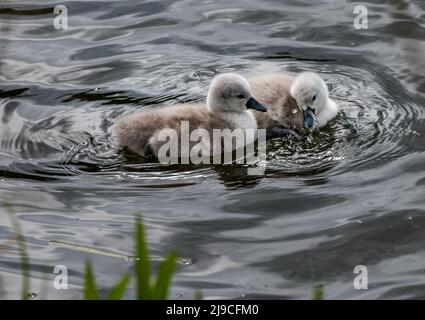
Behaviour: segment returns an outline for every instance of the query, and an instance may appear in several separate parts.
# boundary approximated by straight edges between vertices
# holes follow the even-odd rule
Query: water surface
[[[314,282],[324,283],[327,299],[425,298],[425,196],[425,148],[424,127],[425,63],[423,57],[425,45],[425,4],[421,1],[368,1],[369,29],[355,31],[353,8],[360,3],[349,1],[285,1],[225,1],[169,0],[161,1],[4,1],[0,7],[1,48],[0,81],[0,193],[3,200],[11,204],[22,227],[31,258],[32,291],[39,297],[44,278],[48,278],[49,298],[80,298],[84,263],[88,258],[93,262],[99,284],[105,290],[111,287],[123,272],[132,268],[131,262],[119,257],[86,252],[57,244],[63,242],[129,256],[133,254],[133,223],[136,212],[143,214],[153,258],[160,258],[173,248],[192,263],[178,265],[170,298],[191,299],[196,289],[202,289],[205,298],[309,298]],[[146,108],[203,100],[211,78],[218,72],[235,71],[247,76],[261,72],[298,71],[317,71],[327,80],[331,96],[342,108],[339,117],[322,131],[302,143],[278,138],[268,144],[266,175],[258,177],[248,176],[244,166],[170,166],[142,164],[139,158],[123,154],[113,141],[111,127],[121,115]],[[0,222],[0,298],[18,298],[21,290],[20,263],[17,244],[7,216],[1,209]],[[53,267],[60,264],[69,268],[69,290],[53,290]],[[353,288],[355,265],[366,265],[369,272],[369,290],[359,291]],[[66,4],[69,13],[68,30],[55,30],[53,9],[56,4]]]

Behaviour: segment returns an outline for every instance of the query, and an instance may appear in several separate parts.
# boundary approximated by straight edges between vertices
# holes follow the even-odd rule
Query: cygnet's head
[[[238,74],[232,73],[224,73],[216,76],[213,79],[208,92],[207,103],[208,108],[211,113],[222,112],[235,112],[237,113],[244,112],[248,109],[254,109],[263,112],[267,111],[266,107],[259,103],[252,95],[250,86],[247,80]]]
[[[304,128],[308,129],[313,127],[316,121],[316,117],[328,106],[329,94],[327,86],[323,79],[318,74],[311,72],[303,72],[296,77],[291,87],[291,95],[295,98],[298,105],[302,110],[304,115]]]

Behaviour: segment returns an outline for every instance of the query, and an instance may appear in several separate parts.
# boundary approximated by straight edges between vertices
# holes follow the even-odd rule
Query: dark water
[[[425,113],[425,3],[421,1],[368,1],[369,25],[368,30],[355,30],[353,9],[357,2],[343,1],[292,1],[141,1],[124,1],[74,1],[55,3],[48,1],[3,1],[0,7],[1,43],[0,116],[0,192],[2,199],[12,205],[24,231],[31,259],[32,291],[39,295],[44,278],[48,278],[49,298],[80,298],[84,261],[92,259],[99,285],[106,290],[133,264],[123,259],[57,246],[55,240],[127,255],[133,255],[133,221],[137,210],[144,215],[152,255],[157,258],[176,248],[181,257],[191,258],[192,263],[178,266],[170,298],[192,298],[195,289],[202,289],[205,298],[309,298],[313,282],[324,283],[327,298],[360,299],[391,298],[425,298],[425,140],[424,135]],[[122,154],[111,137],[111,126],[121,114],[159,105],[203,100],[211,77],[218,72],[235,71],[245,75],[286,70],[290,71],[313,70],[321,73],[329,84],[331,97],[337,101],[342,111],[333,124],[303,143],[278,139],[269,144],[266,175],[262,177],[247,176],[245,167],[183,167],[140,164],[140,160]],[[18,298],[21,290],[19,255],[9,220],[2,209],[0,229],[0,298]],[[52,289],[53,267],[60,264],[69,268],[69,290]],[[54,4],[65,4],[68,8],[70,27],[66,30],[54,30]],[[361,291],[353,289],[354,267],[361,264],[368,267],[369,289]]]

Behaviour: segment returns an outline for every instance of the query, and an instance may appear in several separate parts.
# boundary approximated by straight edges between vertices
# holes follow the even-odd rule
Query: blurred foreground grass
[[[145,232],[141,216],[137,214],[135,224],[135,251],[136,255],[134,261],[135,298],[141,300],[163,300],[167,299],[172,279],[175,272],[177,257],[175,252],[171,252],[160,264],[156,276],[153,274],[149,258],[148,246],[146,240]],[[106,296],[102,297],[99,292],[99,287],[97,286],[91,262],[87,260],[85,268],[83,291],[83,300],[90,300],[106,299],[111,300],[119,300],[123,298],[128,290],[128,286],[131,280],[131,276],[128,272],[122,276],[112,288]],[[4,204],[4,208],[8,215],[18,243],[21,263],[21,268],[23,275],[23,282],[21,292],[21,298],[26,300],[30,291],[30,271],[29,258],[24,238],[18,221],[10,204]]]

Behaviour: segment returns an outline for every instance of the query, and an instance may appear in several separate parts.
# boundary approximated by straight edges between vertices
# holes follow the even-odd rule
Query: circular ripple
[[[404,155],[408,152],[408,144],[421,134],[414,130],[424,120],[424,110],[419,106],[410,102],[412,99],[393,99],[394,95],[406,95],[402,88],[394,86],[391,80],[377,80],[369,73],[368,77],[369,81],[351,78],[345,75],[338,75],[325,77],[331,88],[330,95],[340,107],[340,115],[326,127],[309,135],[302,142],[282,140],[269,143],[268,147],[268,168],[271,172],[285,170],[290,173],[299,174],[315,173],[332,169],[331,175],[347,171],[358,171],[384,165],[389,162]]]

